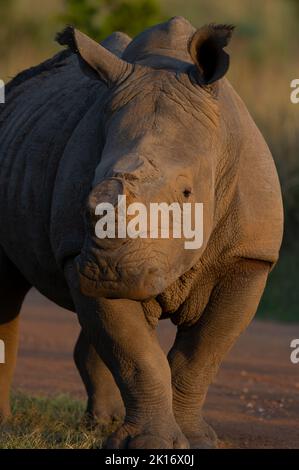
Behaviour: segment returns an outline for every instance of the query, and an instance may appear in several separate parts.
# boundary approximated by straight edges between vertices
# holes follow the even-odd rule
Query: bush
[[[159,4],[157,0],[65,0],[65,12],[60,19],[65,23],[73,25],[82,30],[96,40],[100,41],[106,37],[114,31],[121,31],[134,36],[146,28],[160,21],[164,21]]]

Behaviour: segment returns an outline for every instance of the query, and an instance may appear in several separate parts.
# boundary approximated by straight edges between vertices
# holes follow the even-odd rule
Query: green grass
[[[92,430],[85,425],[82,419],[85,405],[82,401],[76,400],[66,395],[60,395],[52,398],[44,397],[32,397],[22,393],[15,393],[12,398],[12,418],[0,429],[0,449],[54,449],[65,448],[74,449],[101,448],[105,437],[108,431],[104,434],[102,429],[98,428]]]
[[[299,322],[299,290],[298,286],[299,272],[299,249],[288,250],[290,251],[284,250],[282,252],[279,261],[271,274],[257,314],[257,318],[289,322]]]

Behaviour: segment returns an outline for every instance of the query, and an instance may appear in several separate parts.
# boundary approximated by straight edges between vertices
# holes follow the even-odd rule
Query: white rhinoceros
[[[19,311],[25,295],[32,286],[56,303],[77,313],[82,330],[75,349],[75,360],[88,394],[87,414],[103,425],[120,416],[124,422],[107,441],[108,448],[203,448],[216,446],[216,435],[202,417],[202,408],[208,389],[224,356],[255,314],[270,270],[277,260],[282,236],[282,206],[279,182],[270,151],[243,103],[225,77],[230,60],[224,49],[231,37],[232,26],[208,25],[196,30],[183,18],[175,17],[142,33],[132,40],[122,33],[114,33],[100,45],[70,26],[58,35],[58,41],[70,47],[47,61],[20,74],[7,85],[6,104],[1,105],[0,124],[0,337],[6,344],[6,364],[0,364],[0,413],[3,420],[9,413],[9,390],[16,359]],[[95,232],[97,203],[108,202],[117,210],[117,195],[127,195],[128,201],[142,203],[147,207],[151,202],[203,203],[203,245],[197,249],[185,250],[183,238],[98,238]],[[177,326],[177,336],[167,359],[158,343],[154,328],[160,318],[170,318]]]

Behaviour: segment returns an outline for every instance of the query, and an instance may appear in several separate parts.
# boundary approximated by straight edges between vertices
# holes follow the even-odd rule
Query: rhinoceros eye
[[[190,188],[186,188],[183,192],[183,194],[185,198],[189,198],[192,193],[192,190]]]

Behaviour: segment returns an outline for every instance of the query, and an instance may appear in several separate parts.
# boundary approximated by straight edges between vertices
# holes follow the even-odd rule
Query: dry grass
[[[43,397],[33,397],[20,393],[13,395],[12,402],[13,416],[3,427],[0,431],[0,449],[78,449],[101,448],[105,437],[108,431],[104,434],[100,428],[92,430],[85,426],[83,420],[84,406],[83,402],[76,400],[65,395],[58,396],[53,398]]]

